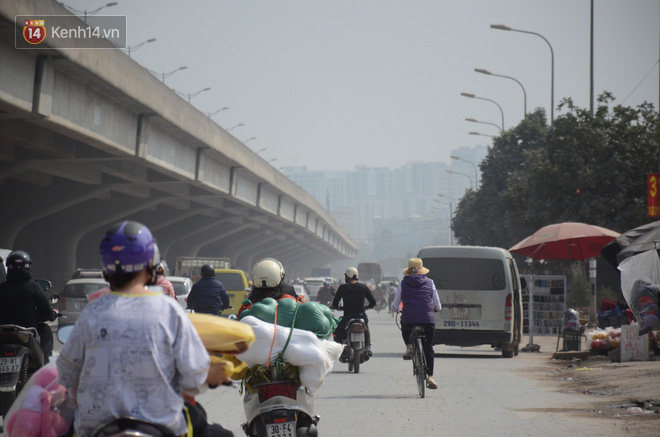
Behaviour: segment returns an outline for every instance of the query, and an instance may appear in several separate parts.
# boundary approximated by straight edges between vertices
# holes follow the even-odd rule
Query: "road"
[[[349,373],[346,364],[338,363],[316,394],[316,412],[321,416],[319,435],[338,437],[353,437],[361,435],[396,436],[463,435],[478,436],[492,435],[505,436],[606,436],[601,423],[569,412],[586,411],[587,401],[581,397],[561,394],[553,387],[544,387],[539,379],[533,377],[533,370],[548,360],[554,350],[554,338],[535,338],[535,343],[542,344],[542,353],[523,353],[512,359],[502,359],[500,354],[489,347],[463,348],[436,346],[435,378],[441,388],[428,391],[424,399],[419,398],[410,362],[401,359],[404,348],[400,333],[392,317],[385,312],[369,312],[374,354],[371,360],[361,366],[359,374]],[[210,419],[233,431],[236,436],[244,435],[240,427],[244,417],[239,389],[222,387],[215,390],[209,390],[198,398],[207,411]]]

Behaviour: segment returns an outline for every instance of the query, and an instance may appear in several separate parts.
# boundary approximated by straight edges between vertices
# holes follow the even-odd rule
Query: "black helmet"
[[[215,275],[215,270],[210,264],[206,264],[201,267],[201,276],[206,278],[207,277],[214,277]]]
[[[12,252],[7,256],[6,265],[8,270],[19,269],[28,269],[32,266],[32,261],[30,256],[26,251],[17,250]]]

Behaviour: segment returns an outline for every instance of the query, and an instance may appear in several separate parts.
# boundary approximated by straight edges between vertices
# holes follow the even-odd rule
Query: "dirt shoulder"
[[[543,352],[535,362],[538,366],[527,368],[527,376],[542,381],[544,385],[568,396],[580,396],[584,401],[585,406],[578,411],[568,413],[599,421],[602,425],[604,435],[660,436],[660,357],[656,356],[649,361],[640,361],[623,363],[611,362],[607,356],[595,355],[580,359],[565,360],[553,359],[552,355],[556,349],[556,338],[545,338],[539,340]]]

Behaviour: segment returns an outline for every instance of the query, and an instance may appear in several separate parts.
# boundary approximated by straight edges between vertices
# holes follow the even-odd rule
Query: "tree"
[[[598,107],[593,117],[588,110],[576,107],[570,99],[563,99],[558,108],[567,112],[556,119],[552,130],[547,127],[544,110],[538,109],[518,125],[494,139],[494,144],[481,166],[483,174],[481,188],[476,192],[468,192],[459,204],[451,226],[460,244],[478,244],[509,247],[545,225],[567,221],[579,221],[602,226],[615,230],[624,231],[648,222],[646,211],[646,175],[658,169],[658,112],[653,110],[653,105],[645,103],[635,108],[616,106],[609,108],[614,99],[610,93],[604,92],[598,99]]]

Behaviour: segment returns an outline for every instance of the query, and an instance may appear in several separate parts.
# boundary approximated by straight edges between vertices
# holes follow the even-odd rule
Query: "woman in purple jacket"
[[[412,329],[415,325],[423,326],[425,339],[424,346],[424,351],[427,364],[427,388],[432,389],[437,389],[437,383],[433,380],[434,360],[434,353],[433,349],[435,325],[434,312],[440,311],[441,305],[437,291],[432,280],[425,275],[430,271],[423,266],[421,258],[413,258],[408,261],[408,268],[403,270],[404,277],[399,286],[392,306],[393,310],[398,312],[400,304],[403,303],[401,322],[402,337],[406,345],[406,351],[403,356],[403,360],[410,360],[412,356],[412,347],[410,340]]]

